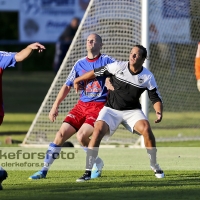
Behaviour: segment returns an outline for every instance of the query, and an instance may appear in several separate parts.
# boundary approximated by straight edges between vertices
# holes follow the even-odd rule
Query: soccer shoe
[[[0,168],[0,190],[3,190],[2,184],[3,180],[5,180],[8,176],[7,172],[1,167]]]
[[[83,176],[76,180],[76,182],[83,182],[87,181],[91,179],[91,175],[90,177],[89,173],[85,172],[83,175]]]
[[[40,171],[37,172],[28,178],[29,179],[33,180],[46,178],[46,176]]]
[[[151,165],[151,168],[154,172],[156,177],[159,178],[164,178],[164,172],[163,171],[157,163],[153,168]]]
[[[100,159],[100,163],[96,164],[98,163],[94,163],[92,170],[91,178],[93,178],[91,179],[97,178],[101,176],[102,169],[104,165],[103,161],[99,158]]]

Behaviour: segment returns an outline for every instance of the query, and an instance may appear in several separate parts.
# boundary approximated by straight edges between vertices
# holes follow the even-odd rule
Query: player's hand
[[[155,120],[155,123],[158,123],[162,121],[162,113],[158,112],[156,112],[157,120]]]
[[[50,121],[54,122],[55,121],[57,116],[58,116],[58,108],[56,107],[52,107],[51,111],[49,113],[49,117]]]
[[[85,90],[85,86],[83,84],[79,83],[78,86],[78,90]]]
[[[44,46],[37,42],[35,43],[33,43],[28,46],[30,48],[33,50],[38,50],[39,53],[43,51],[45,48]]]
[[[113,92],[114,88],[110,81],[110,80],[109,76],[107,79],[106,77],[105,84],[106,88],[107,86],[107,90],[112,90]]]

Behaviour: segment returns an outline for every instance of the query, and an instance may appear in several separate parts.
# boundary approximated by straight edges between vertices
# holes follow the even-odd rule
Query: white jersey
[[[116,61],[116,62],[107,65],[94,70],[96,76],[109,76],[111,77],[110,81],[114,87],[114,91],[109,91],[108,98],[107,102],[105,106],[118,110],[122,110],[141,109],[141,103],[140,105],[139,99],[142,93],[147,89],[149,97],[153,104],[159,101],[162,102],[161,97],[158,91],[158,88],[153,74],[147,69],[143,67],[141,71],[137,73],[133,73],[130,69],[129,64],[129,62],[120,61]]]

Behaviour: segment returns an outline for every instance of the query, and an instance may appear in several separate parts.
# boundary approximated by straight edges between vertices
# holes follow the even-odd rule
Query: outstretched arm
[[[76,92],[77,93],[78,93],[79,87],[79,83],[80,81],[84,81],[90,79],[92,79],[96,77],[94,73],[94,70],[90,71],[81,76],[76,78],[74,81],[74,88]]]
[[[24,49],[19,52],[15,55],[15,58],[17,62],[23,61],[25,59],[30,55],[33,50],[38,50],[39,53],[43,51],[45,48],[44,46],[39,43],[35,42],[37,43],[34,43],[29,45]]]

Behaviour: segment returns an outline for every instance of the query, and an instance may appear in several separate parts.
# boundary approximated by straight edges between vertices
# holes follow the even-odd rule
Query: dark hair
[[[147,52],[146,48],[141,45],[134,45],[134,47],[137,47],[143,51],[142,53],[142,57],[146,59],[147,57]]]
[[[75,20],[79,22],[80,22],[80,18],[76,17],[74,17],[71,21]]]

